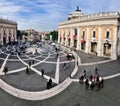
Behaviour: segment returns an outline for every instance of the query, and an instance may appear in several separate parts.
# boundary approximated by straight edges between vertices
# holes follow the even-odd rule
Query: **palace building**
[[[115,11],[116,12],[100,12],[96,14],[84,15],[81,10],[77,7],[77,10],[76,10],[70,14],[69,15],[67,20],[63,22],[60,22],[58,26],[58,43],[64,45],[64,46],[68,46],[72,48],[76,48],[76,50],[80,50],[85,52],[87,53],[91,53],[99,56],[103,56],[108,57],[112,59],[116,60],[117,58],[120,54],[120,16],[119,12]]]
[[[16,35],[17,37],[17,23],[9,20],[7,19],[0,18],[0,45],[4,45],[4,44],[13,42],[17,40]]]

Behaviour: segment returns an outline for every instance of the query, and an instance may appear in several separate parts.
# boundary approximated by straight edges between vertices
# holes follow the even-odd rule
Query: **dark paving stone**
[[[49,58],[45,61],[57,62],[57,58]]]
[[[33,59],[28,59],[30,60],[22,60],[26,63],[29,64],[30,61],[32,66],[33,64],[33,60],[35,65],[36,63],[40,62]]]
[[[35,58],[37,56],[33,55],[26,55],[32,58]]]
[[[42,55],[48,55],[48,52],[41,52]]]
[[[3,80],[7,83],[19,89],[20,89],[28,91],[38,91],[45,90],[46,89],[46,85],[47,81],[46,79],[40,76],[34,72],[32,71],[31,70],[29,75],[26,75],[26,71],[25,70],[23,71],[12,74],[8,74],[8,75],[1,76],[2,81]]]
[[[43,68],[44,69],[44,73],[49,76],[53,78],[55,78],[56,66],[56,64],[48,63],[43,63],[39,64],[36,66],[33,67],[35,68],[39,71],[43,70],[41,69]]]
[[[98,73],[101,74],[99,75],[103,77],[113,75],[119,73],[120,73],[120,65],[118,60],[114,61],[101,64],[96,65],[92,65],[91,67],[91,65],[83,66],[81,65],[78,70],[77,75],[76,73],[75,78],[79,78],[80,74],[84,73],[83,72],[83,70],[86,70],[88,76],[90,76],[90,74],[94,75],[95,73],[95,67],[99,68],[98,69]]]
[[[100,89],[101,90],[94,92],[96,91],[85,90],[85,86],[78,83],[73,83],[66,89],[57,95],[48,99],[37,101],[33,101],[23,100],[10,95],[5,92],[1,89],[0,90],[0,97],[1,103],[0,101],[0,106],[118,106],[120,105],[120,101],[119,99],[120,97],[119,92],[120,86],[119,81],[120,83],[120,77],[116,77],[116,78],[108,80],[105,81],[104,88]]]
[[[60,62],[67,61],[71,60],[70,59],[68,60],[66,56],[62,56],[64,57],[60,57]]]
[[[75,63],[73,62],[69,62],[71,63],[67,63],[65,70],[63,67],[63,64],[60,64],[60,82],[64,81],[68,76],[69,78],[71,73],[75,67]]]
[[[27,66],[24,65],[24,64],[19,61],[14,61],[16,62],[12,61],[14,62],[8,61],[7,60],[6,66],[8,67],[8,71],[13,71],[11,70],[19,69]]]
[[[55,57],[56,56],[56,52],[55,54],[50,54],[50,57]]]
[[[5,60],[0,59],[0,67],[1,67],[4,61]]]
[[[10,55],[8,59],[18,59],[17,55],[12,56],[14,55]]]
[[[33,53],[31,52],[27,53],[24,54],[28,55],[33,55]]]
[[[8,56],[6,54],[2,53],[0,55],[1,58],[6,58]]]
[[[76,51],[76,53],[80,56],[82,64],[83,63],[88,63],[100,61],[107,60],[110,58],[101,57],[95,56],[97,55],[89,54],[85,53],[81,51]]]
[[[20,55],[20,58],[23,59],[28,59],[28,57],[24,55]]]
[[[45,57],[38,57],[34,59],[42,60],[41,61],[45,59]]]

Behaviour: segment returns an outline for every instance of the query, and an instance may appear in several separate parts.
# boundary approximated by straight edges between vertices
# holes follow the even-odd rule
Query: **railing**
[[[120,15],[118,11],[114,11],[116,12],[99,12],[98,14],[94,14],[81,16],[79,18],[75,19],[68,20],[64,22],[59,23],[59,25],[73,23],[74,22],[81,21],[90,20],[103,18],[107,18],[120,17]]]

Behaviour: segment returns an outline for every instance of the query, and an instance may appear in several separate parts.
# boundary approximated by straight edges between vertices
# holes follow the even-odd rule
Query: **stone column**
[[[61,40],[61,44],[63,44],[63,40],[64,40],[63,36],[64,34],[64,30],[62,28],[62,34],[61,38],[62,36]]]
[[[98,30],[98,37],[97,48],[97,52],[98,56],[102,56],[102,30],[101,25]]]
[[[117,41],[118,43],[117,39],[118,35],[118,31],[117,26],[114,26],[114,29],[113,42],[111,50],[112,49],[111,53],[112,51],[111,55],[111,59],[112,59],[116,60],[117,58]]]
[[[80,50],[80,28],[78,26],[77,31],[77,48],[75,49]]]
[[[11,41],[13,41],[13,28],[10,28],[11,32],[10,30],[11,34]]]
[[[10,28],[6,27],[6,41],[8,44],[9,40],[9,29]]]
[[[68,44],[68,31],[66,27],[65,34],[65,46],[69,45]]]
[[[1,40],[1,30],[2,28],[0,26],[0,42]],[[1,45],[1,41],[0,43]]]
[[[74,43],[73,45],[74,41],[73,43],[73,28],[71,28],[70,39],[71,39],[70,42],[70,47],[73,47]]]
[[[15,42],[16,40],[17,42],[17,28],[15,26],[14,31]]]
[[[60,42],[61,30],[59,28],[58,33],[58,43],[60,43]]]
[[[86,42],[85,52],[88,53],[90,52],[90,40],[89,42],[90,36],[89,27],[87,27],[87,33],[86,37],[87,35]]]
[[[3,27],[1,27],[1,39],[0,37],[1,41],[2,46],[3,44]]]

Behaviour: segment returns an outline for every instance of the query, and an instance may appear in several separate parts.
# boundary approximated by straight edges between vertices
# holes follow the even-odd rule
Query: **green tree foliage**
[[[49,32],[51,33],[46,34],[47,39],[50,39],[50,35],[52,35],[52,40],[55,41],[58,39],[58,31],[54,31],[56,30]]]

